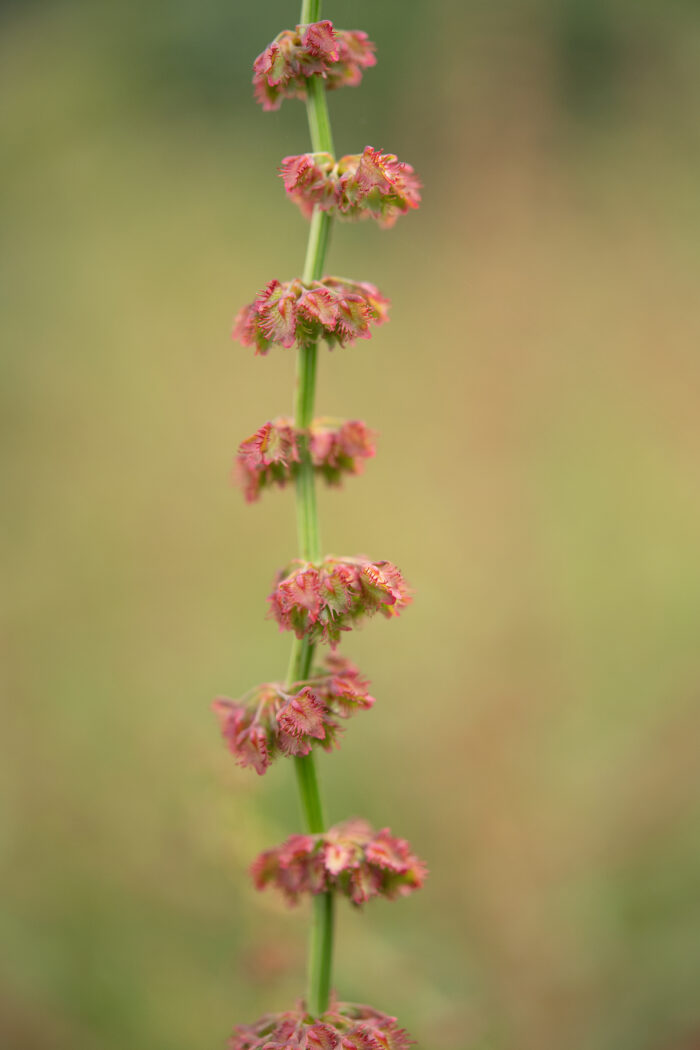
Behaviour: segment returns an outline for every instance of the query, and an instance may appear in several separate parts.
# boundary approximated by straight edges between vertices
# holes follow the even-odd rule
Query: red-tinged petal
[[[349,717],[358,709],[369,710],[375,704],[375,698],[362,686],[350,678],[343,676],[337,676],[332,679],[330,689],[330,702],[338,715],[345,718]]]
[[[388,310],[390,305],[390,300],[380,294],[377,288],[373,284],[362,282],[357,285],[357,289],[365,298],[372,314],[373,322],[379,325],[389,320]]]
[[[260,443],[259,450],[262,464],[266,466],[278,463],[288,466],[294,461],[298,461],[299,457],[296,442],[295,432],[292,426],[281,421],[277,421],[272,424],[268,424],[266,432],[263,439]]]
[[[348,421],[342,425],[338,433],[338,443],[343,454],[352,459],[373,457],[376,453],[376,434],[372,431],[361,421]]]
[[[302,36],[302,47],[306,48],[311,55],[322,58],[328,62],[336,62],[339,56],[338,45],[332,24],[329,20],[319,21],[308,26]]]
[[[254,73],[259,77],[264,77],[271,88],[277,86],[284,79],[286,66],[286,56],[278,42],[273,42],[256,59],[253,64]]]
[[[297,834],[289,837],[277,850],[280,866],[284,868],[288,867],[294,863],[305,860],[314,850],[316,842],[314,837],[310,835],[303,835]]]
[[[281,418],[265,424],[253,435],[239,446],[234,473],[235,478],[243,488],[248,501],[253,501],[257,499],[262,489],[272,484],[283,485],[293,477],[295,467],[299,460],[299,451],[297,445],[297,433],[289,420]]]
[[[285,732],[298,737],[311,736],[323,741],[326,735],[325,725],[327,712],[326,706],[312,691],[309,687],[305,687],[298,693],[290,698],[283,708],[277,713],[277,721]]]
[[[332,675],[339,676],[346,676],[352,678],[359,678],[360,672],[358,667],[347,657],[342,654],[336,653],[330,653],[325,656],[324,661],[325,666]]]
[[[255,345],[256,341],[257,323],[257,312],[253,303],[242,308],[235,317],[232,333],[232,338],[238,341],[244,346]]]
[[[264,729],[257,727],[253,727],[243,732],[237,737],[234,754],[242,767],[251,766],[260,776],[265,773],[270,763],[270,759]]]
[[[342,30],[337,32],[342,60],[354,63],[363,68],[369,68],[376,65],[375,46],[365,32],[356,30]]]
[[[341,840],[327,841],[323,852],[324,866],[330,874],[337,875],[341,872],[353,869],[360,863],[360,852],[356,844]]]
[[[359,296],[349,294],[339,300],[337,328],[341,342],[353,341],[357,338],[370,338],[370,323],[372,319],[371,309],[366,300]]]
[[[277,298],[284,293],[284,285],[278,279],[273,279],[259,292],[254,303],[254,307],[258,310],[273,298]]]
[[[354,177],[357,187],[364,195],[374,190],[386,194],[391,192],[392,186],[388,171],[390,160],[397,160],[391,155],[383,155],[380,150],[366,147],[359,160]]]
[[[254,768],[259,775],[263,775],[270,763],[270,759],[264,727],[252,723],[250,712],[243,706],[222,698],[215,700],[212,706],[219,719],[222,733],[231,752],[240,766]]]
[[[381,894],[381,879],[375,871],[366,864],[362,862],[351,872],[349,884],[349,895],[351,900],[355,905],[360,906],[366,903],[373,897]]]
[[[342,616],[350,611],[354,601],[360,590],[357,566],[349,563],[337,562],[330,562],[321,575],[321,591],[323,606],[335,617]]]
[[[313,187],[318,180],[323,181],[322,175],[312,156],[309,154],[288,156],[283,159],[280,169],[280,175],[283,179],[285,189],[288,193],[301,185],[308,186],[309,182]]]
[[[291,757],[304,756],[308,755],[312,749],[312,740],[292,735],[280,729],[277,735],[276,743],[280,753]]]
[[[404,580],[399,571],[392,563],[383,561],[364,565],[362,572],[362,583],[363,589],[368,598],[379,605],[390,606],[396,606],[397,611],[410,603],[412,599]]]
[[[412,865],[403,873],[397,889],[400,896],[406,896],[415,890],[422,888],[428,873],[428,867],[420,861],[416,859]]]
[[[319,467],[326,463],[330,463],[334,458],[334,450],[337,445],[337,436],[332,430],[319,430],[312,427],[309,440],[309,449],[313,465]]]
[[[283,609],[288,611],[298,607],[307,611],[311,622],[316,622],[321,605],[320,584],[320,575],[316,567],[311,566],[298,570],[279,583],[277,589]]]
[[[225,737],[234,736],[238,733],[243,726],[246,716],[246,708],[242,705],[222,697],[218,697],[212,703],[212,708],[218,717],[222,733]]]
[[[330,1025],[319,1022],[312,1025],[307,1029],[306,1036],[306,1045],[309,1050],[334,1050],[338,1047],[340,1038],[337,1032]]]
[[[321,153],[285,157],[280,170],[289,198],[299,205],[304,215],[310,217],[316,204],[326,210],[332,202],[333,186],[330,174],[335,164],[330,154]]]
[[[296,301],[292,295],[286,295],[272,301],[259,308],[259,327],[265,338],[286,348],[293,346],[296,338]]]
[[[248,439],[239,444],[238,455],[243,458],[247,466],[254,468],[265,465],[265,451],[268,445],[270,432],[272,428],[272,423],[268,422],[261,427]]]
[[[366,856],[369,862],[393,871],[402,872],[406,871],[414,859],[410,851],[409,845],[405,840],[394,838],[387,827],[378,832],[366,848]]]
[[[251,866],[250,870],[254,885],[257,890],[263,890],[268,884],[274,880],[279,866],[275,850],[266,850],[259,854],[253,862]]]
[[[303,293],[298,302],[298,311],[308,318],[319,322],[324,328],[333,329],[337,322],[338,316],[338,304],[336,298],[327,290],[323,288],[313,288]]]

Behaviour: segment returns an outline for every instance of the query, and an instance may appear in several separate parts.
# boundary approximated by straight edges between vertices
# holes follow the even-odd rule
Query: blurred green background
[[[700,704],[700,371],[699,344],[700,8],[689,0],[501,0],[328,1],[323,12],[341,26],[364,28],[377,43],[379,63],[358,89],[333,94],[330,105],[339,152],[376,144],[413,163],[425,182],[424,206],[386,234],[369,225],[336,227],[329,271],[375,282],[393,299],[393,321],[369,342],[321,356],[319,412],[363,418],[381,431],[379,454],[363,478],[320,497],[325,549],[396,560],[417,592],[416,603],[398,623],[373,622],[344,647],[372,680],[377,707],[351,724],[339,753],[320,762],[331,819],[360,814],[409,838],[433,871],[424,892],[398,904],[340,909],[336,983],[342,994],[397,1014],[424,1047],[454,1050],[692,1050],[700,1046]],[[2,353],[2,623],[0,1046],[14,1050],[182,1050],[223,1047],[232,1025],[289,1005],[302,993],[307,914],[253,893],[246,871],[253,854],[300,827],[290,766],[279,762],[264,779],[236,768],[221,744],[209,700],[284,674],[290,641],[263,618],[272,576],[295,551],[293,497],[277,492],[248,508],[228,481],[235,446],[269,417],[290,410],[295,365],[291,351],[259,359],[229,341],[231,316],[269,279],[299,273],[306,229],[275,174],[281,156],[308,148],[303,106],[291,102],[265,116],[250,98],[251,59],[298,14],[294,3],[209,0],[18,2],[0,5]]]

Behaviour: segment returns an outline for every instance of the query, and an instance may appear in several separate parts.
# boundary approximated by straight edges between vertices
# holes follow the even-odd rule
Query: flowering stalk
[[[387,321],[388,302],[372,284],[323,275],[333,219],[374,219],[385,229],[420,202],[420,185],[411,167],[372,147],[335,161],[326,90],[360,83],[364,70],[375,64],[374,46],[363,31],[336,30],[330,21],[320,21],[320,0],[303,0],[299,26],[279,34],[254,62],[254,94],[265,110],[277,109],[285,97],[305,99],[313,153],[284,158],[280,172],[289,197],[311,221],[302,277],[285,282],[273,280],[236,317],[233,336],[263,356],[274,346],[298,346],[294,419],[269,421],[239,447],[235,474],[250,502],[273,484],[295,483],[299,558],[279,572],[269,599],[271,617],[294,634],[286,681],[262,683],[238,700],[219,698],[213,703],[226,743],[238,763],[264,774],[276,756],[293,756],[305,832],[261,854],[251,868],[256,888],[275,886],[291,904],[310,894],[313,907],[306,998],[295,1011],[266,1016],[254,1025],[238,1026],[230,1044],[233,1050],[271,1050],[280,1046],[309,1050],[406,1050],[410,1040],[393,1018],[366,1006],[339,1002],[331,992],[335,896],[345,895],[358,907],[376,896],[401,897],[421,887],[427,870],[405,841],[394,837],[388,828],[376,832],[364,821],[356,819],[326,827],[315,761],[315,747],[337,747],[342,721],[374,704],[367,682],[347,659],[335,653],[344,632],[375,612],[392,619],[412,600],[399,570],[388,561],[322,555],[316,499],[316,476],[337,485],[343,473],[360,474],[363,459],[374,455],[374,433],[360,421],[313,420],[319,340],[331,349],[371,335],[371,327]],[[332,651],[320,666],[316,661],[318,644],[327,643]]]
[[[328,1009],[331,983],[334,930],[334,896],[330,891],[314,897],[308,956],[307,1007],[312,1016],[320,1016]],[[298,539],[301,557],[310,561],[320,561],[321,546],[314,473],[308,442],[303,440],[296,486],[297,521]],[[294,759],[301,805],[307,829],[312,834],[324,832],[325,822],[314,756],[312,752]],[[298,350],[295,425],[302,432],[311,426],[314,410],[318,344],[301,345]],[[306,108],[313,150],[334,153],[325,88],[320,78],[316,77],[308,81]],[[324,270],[332,223],[331,215],[317,207],[312,215],[302,280],[306,284],[320,280]],[[294,637],[292,645],[288,683],[308,677],[313,659],[314,646],[308,639]],[[300,24],[318,22],[320,13],[320,0],[303,0]]]

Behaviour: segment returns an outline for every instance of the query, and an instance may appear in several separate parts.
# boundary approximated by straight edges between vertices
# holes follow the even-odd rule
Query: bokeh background
[[[393,300],[393,321],[369,342],[321,356],[319,411],[366,418],[382,435],[365,477],[320,497],[325,549],[394,559],[418,592],[414,607],[395,624],[375,621],[344,647],[372,680],[377,707],[351,724],[339,753],[320,762],[331,819],[359,813],[408,837],[433,870],[423,894],[340,914],[336,982],[342,994],[396,1013],[426,1049],[478,1050],[692,1050],[700,1046],[700,705],[700,370],[699,347],[700,10],[694,0],[327,1],[323,12],[340,25],[367,29],[380,57],[361,88],[333,94],[330,105],[339,152],[376,144],[412,162],[425,181],[424,206],[386,234],[369,225],[336,227],[329,270],[376,282]],[[288,1005],[302,992],[307,914],[253,893],[246,871],[253,854],[300,827],[290,767],[279,762],[263,780],[235,768],[220,742],[209,700],[284,674],[290,641],[263,618],[272,575],[295,551],[293,501],[287,491],[247,508],[228,480],[235,446],[268,418],[291,409],[294,354],[257,359],[228,339],[232,314],[268,280],[300,272],[306,228],[275,175],[281,157],[307,148],[304,107],[292,102],[266,116],[252,103],[250,61],[298,12],[284,0],[5,2],[0,6],[2,398],[3,658],[0,946],[0,1046],[16,1050],[189,1050],[222,1046],[233,1024]]]

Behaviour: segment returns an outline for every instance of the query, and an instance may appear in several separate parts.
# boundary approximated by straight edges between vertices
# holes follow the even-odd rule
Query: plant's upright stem
[[[330,993],[334,923],[334,900],[331,892],[314,896],[308,965],[307,1010],[314,1016],[320,1016],[328,1009]],[[301,437],[299,467],[296,484],[297,521],[300,556],[305,560],[317,562],[322,558],[314,472],[306,439]],[[312,751],[308,756],[295,758],[295,768],[302,812],[307,832],[317,835],[326,829],[314,755]],[[299,346],[297,365],[297,381],[295,405],[295,425],[298,430],[308,430],[313,418],[318,350],[317,345]],[[307,113],[313,151],[334,153],[324,82],[320,76],[313,76],[307,82]],[[330,235],[331,217],[316,207],[312,216],[302,279],[305,284],[322,277]],[[294,639],[288,674],[288,683],[309,678],[315,647],[306,640]],[[306,24],[320,20],[320,0],[303,0],[299,23]]]
[[[302,0],[300,20],[300,24],[308,24],[320,20],[321,0]]]

